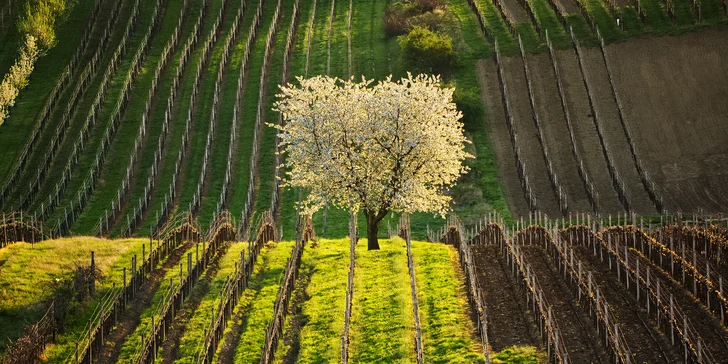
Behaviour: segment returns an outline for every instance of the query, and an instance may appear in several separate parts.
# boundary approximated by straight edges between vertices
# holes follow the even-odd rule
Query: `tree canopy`
[[[274,108],[282,114],[284,122],[276,126],[279,130],[281,151],[286,157],[287,174],[285,186],[304,188],[309,192],[302,206],[305,212],[312,213],[328,203],[352,211],[362,210],[367,218],[367,232],[370,250],[379,248],[376,236],[379,223],[389,211],[408,212],[422,211],[445,214],[452,199],[445,193],[468,168],[461,163],[470,156],[464,149],[468,141],[463,134],[462,115],[452,101],[454,89],[441,87],[440,77],[427,75],[409,76],[393,82],[391,78],[376,83],[364,78],[359,82],[323,76],[317,76],[309,79],[297,78],[299,86],[283,85]]]

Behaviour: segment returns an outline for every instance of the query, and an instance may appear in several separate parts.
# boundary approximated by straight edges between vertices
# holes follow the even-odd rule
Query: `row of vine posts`
[[[673,344],[677,342],[682,346],[686,361],[712,363],[716,361],[700,336],[671,294],[667,293],[660,278],[644,264],[640,267],[639,253],[664,270],[677,281],[692,289],[693,296],[702,302],[725,326],[725,313],[728,303],[723,295],[722,278],[713,264],[718,264],[728,251],[728,229],[722,227],[722,216],[692,216],[692,224],[681,215],[660,217],[660,229],[653,230],[651,220],[645,230],[645,221],[634,214],[618,214],[614,226],[611,215],[607,217],[584,214],[561,218],[561,223],[537,212],[529,216],[528,224],[522,219],[516,221],[512,231],[506,226],[502,217],[496,213],[491,213],[470,230],[464,230],[456,217],[451,217],[446,227],[433,232],[428,231],[428,239],[458,245],[469,291],[470,304],[474,306],[487,357],[487,320],[485,305],[478,285],[470,246],[474,244],[498,244],[507,259],[513,273],[517,273],[528,293],[527,299],[532,303],[534,313],[547,337],[547,347],[550,360],[561,363],[570,361],[556,322],[551,318],[550,305],[545,301],[536,276],[521,251],[522,246],[539,245],[551,256],[580,301],[587,304],[595,316],[598,330],[605,333],[605,346],[611,350],[617,362],[630,363],[632,358],[628,345],[609,306],[592,280],[592,273],[584,268],[574,252],[574,245],[581,244],[592,248],[593,254],[616,269],[617,278],[645,304],[648,312],[671,339]],[[676,243],[682,244],[682,254],[674,248]],[[686,254],[686,250],[692,251],[692,262]],[[703,251],[702,259],[698,259],[697,251]],[[686,247],[692,239],[692,250]],[[665,242],[670,239],[669,248]]]

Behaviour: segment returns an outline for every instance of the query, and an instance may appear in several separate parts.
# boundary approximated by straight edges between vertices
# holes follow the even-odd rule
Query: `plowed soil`
[[[482,288],[487,308],[489,343],[496,352],[515,345],[527,345],[538,346],[539,333],[532,315],[526,306],[525,297],[509,272],[509,267],[498,245],[473,245],[472,249],[476,264],[479,285]]]
[[[696,211],[701,208],[711,212],[728,210],[728,113],[728,27],[674,37],[645,38],[612,45],[607,48],[617,89],[620,94],[632,134],[646,168],[660,188],[669,210]]]
[[[643,186],[632,157],[627,139],[619,118],[617,106],[613,98],[611,87],[609,83],[606,67],[602,58],[601,51],[597,48],[583,48],[582,52],[587,74],[586,76],[589,83],[604,138],[611,152],[611,157],[615,167],[623,181],[628,186],[629,192],[628,198],[631,204],[632,210],[643,215],[656,214],[656,209]]]
[[[646,313],[646,308],[644,298],[638,303],[633,292],[629,292],[623,284],[617,280],[616,272],[609,269],[609,264],[600,260],[599,255],[594,256],[591,248],[581,246],[575,249],[578,257],[584,264],[583,268],[591,270],[594,282],[611,307],[615,318],[620,321],[620,330],[627,342],[636,363],[674,363],[682,360],[681,353],[670,343],[669,338],[655,328]]]
[[[573,156],[568,130],[560,99],[551,61],[547,52],[535,56],[527,55],[527,59],[537,107],[540,118],[545,141],[551,157],[554,170],[560,184],[567,196],[569,211],[591,211],[591,206],[587,197],[585,187],[578,173],[576,161]]]
[[[524,162],[527,175],[536,199],[536,205],[538,209],[552,216],[560,216],[559,206],[550,182],[548,172],[540,143],[538,139],[536,126],[532,118],[531,108],[522,60],[520,57],[503,57],[502,62],[508,95],[506,95],[510,103],[518,144]]]
[[[588,96],[580,73],[577,56],[572,49],[564,51],[557,51],[555,55],[564,89],[566,100],[573,126],[578,149],[584,161],[586,170],[597,192],[600,212],[612,213],[625,210],[619,200],[617,193],[612,184],[597,132],[589,106]]]
[[[563,337],[571,362],[576,363],[610,363],[610,357],[605,350],[601,342],[601,336],[595,331],[593,319],[589,316],[587,308],[579,304],[566,284],[563,277],[551,263],[551,259],[541,246],[528,245],[521,247],[526,260],[536,274],[538,284],[542,288],[545,300],[552,305],[552,313],[558,325],[560,333]]]
[[[501,183],[503,187],[510,210],[514,216],[525,215],[529,210],[516,170],[516,162],[505,119],[503,106],[501,101],[502,95],[499,84],[496,67],[494,60],[480,60],[476,63],[479,84],[481,89],[481,97],[487,108],[487,129],[495,154]]]

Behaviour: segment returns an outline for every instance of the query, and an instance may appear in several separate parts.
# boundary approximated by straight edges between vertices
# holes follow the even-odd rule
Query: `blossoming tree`
[[[463,133],[462,116],[452,101],[453,89],[440,87],[440,77],[423,75],[409,76],[395,82],[390,79],[376,83],[363,77],[361,82],[318,76],[309,79],[297,78],[299,86],[283,85],[274,108],[283,116],[284,123],[276,126],[279,130],[281,152],[285,154],[288,169],[285,185],[289,187],[301,187],[309,192],[302,206],[305,213],[313,213],[327,203],[352,211],[362,210],[367,219],[368,249],[379,249],[377,235],[380,222],[389,211],[404,212],[431,212],[443,214],[447,211],[451,198],[444,193],[468,168],[461,163],[471,156],[463,150],[467,141]]]

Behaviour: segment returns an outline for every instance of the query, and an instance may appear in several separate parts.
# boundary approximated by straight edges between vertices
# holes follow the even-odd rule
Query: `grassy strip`
[[[152,315],[157,313],[160,304],[171,287],[178,286],[181,278],[189,273],[187,269],[186,258],[188,254],[192,254],[193,264],[194,265],[195,253],[198,249],[195,244],[181,255],[180,264],[181,270],[177,267],[170,267],[165,274],[148,305],[141,315],[139,325],[135,328],[134,332],[128,335],[121,347],[119,356],[117,360],[118,363],[129,363],[141,346],[142,342],[142,335],[148,338],[152,327],[151,319]],[[201,244],[199,247],[200,254],[203,250]],[[156,317],[157,321],[161,317]]]
[[[501,16],[500,12],[492,1],[484,0],[475,0],[475,2],[483,14],[486,30],[492,39],[496,40],[504,53],[509,55],[518,53],[518,45],[517,40],[513,38],[505,21]],[[462,19],[465,11],[472,12],[467,2],[450,2],[449,6],[457,12],[457,16]],[[478,22],[474,14],[472,16],[478,26]],[[477,34],[483,34],[478,28]]]
[[[104,73],[115,51],[116,47],[121,40],[133,7],[133,0],[121,1],[113,31],[108,36],[104,52],[100,53],[96,67],[96,71],[91,73],[86,79],[87,85],[76,99],[76,106],[67,123],[64,137],[56,139],[57,131],[70,102],[75,89],[80,81],[86,67],[97,53],[104,47],[100,43],[102,29],[96,29],[92,35],[86,52],[82,57],[78,69],[66,91],[61,94],[53,113],[49,116],[44,130],[38,138],[37,145],[44,146],[58,143],[54,158],[48,166],[46,176],[55,177],[53,168],[62,169],[72,146],[78,137],[67,130],[80,130],[90,112],[103,78]],[[46,164],[47,148],[34,148],[34,152],[29,155],[26,163],[27,167],[16,180],[19,189],[9,196],[5,208],[16,206],[27,191],[24,190],[34,179],[38,173],[38,168]],[[108,19],[103,19],[97,26],[101,27],[105,26]],[[52,163],[56,160],[62,160],[60,168]],[[112,11],[109,9],[102,9],[100,14]],[[134,44],[129,41],[128,45]],[[66,159],[61,158],[65,155]]]
[[[68,277],[76,266],[89,266],[91,253],[94,252],[96,265],[103,274],[102,280],[97,287],[96,299],[101,298],[114,283],[121,286],[123,268],[130,266],[132,255],[141,254],[142,245],[149,242],[144,239],[129,239],[112,241],[86,237],[78,237],[44,241],[36,244],[20,243],[12,244],[0,250],[0,333],[0,352],[9,341],[17,339],[23,331],[23,323],[32,322],[40,318],[45,313],[41,303],[51,296],[54,280]],[[95,304],[91,303],[85,307],[80,307],[76,313],[68,318],[69,332],[76,322],[87,320]]]
[[[261,100],[264,112],[264,122],[274,124],[278,123],[279,114],[271,110],[277,95],[280,91],[277,85],[283,82],[282,75],[283,60],[287,38],[287,31],[293,18],[293,1],[289,1],[282,4],[278,26],[278,30],[275,36],[273,50],[268,61],[268,76],[266,93],[263,100]],[[254,212],[258,215],[271,208],[275,174],[275,156],[276,130],[264,124],[261,131],[258,166],[257,189]]]
[[[549,4],[547,0],[527,0],[535,15],[537,21],[545,39],[545,32],[548,31],[549,37],[556,47],[565,47],[571,44],[570,40],[556,14]]]
[[[458,259],[458,253],[452,246],[436,243],[412,242],[412,251],[415,270],[418,300],[420,309],[419,313],[422,324],[424,352],[426,360],[433,363],[463,363],[484,362],[482,347],[477,333],[469,316],[468,303],[464,278],[460,273]]]
[[[221,7],[221,0],[212,0],[207,9],[202,24],[197,48],[191,53],[189,61],[180,80],[180,86],[170,120],[170,130],[159,170],[155,189],[150,200],[150,207],[146,217],[140,225],[140,232],[147,232],[156,221],[156,217],[161,211],[161,205],[165,200],[165,196],[170,192],[168,188],[171,184],[174,176],[176,159],[181,146],[187,117],[187,112],[190,106],[190,98],[195,80],[197,69],[201,59],[203,45],[208,38]],[[146,179],[139,178],[129,203],[127,203],[126,210],[122,212],[120,216],[129,215],[137,204],[138,199],[143,198]],[[163,117],[166,106],[166,98],[158,99],[160,117]],[[192,6],[191,13],[195,15],[195,22],[200,9]],[[191,142],[188,146],[188,153],[190,153],[192,146]],[[191,5],[198,4],[192,0]],[[149,169],[145,165],[143,169]],[[178,185],[183,181],[177,181]],[[170,80],[174,76],[170,75]]]
[[[190,146],[188,158],[185,158],[186,164],[186,171],[181,174],[181,187],[179,191],[179,199],[177,209],[186,210],[193,201],[203,167],[204,156],[206,152],[207,136],[209,131],[214,99],[215,85],[220,64],[222,60],[222,56],[225,40],[230,32],[234,17],[240,4],[236,1],[229,1],[226,6],[225,12],[223,16],[221,30],[213,46],[200,87],[196,110],[193,114],[192,133],[190,139]],[[213,145],[223,144],[228,145],[224,141],[225,137],[220,134],[220,120],[216,121],[214,132],[210,134],[213,139]],[[210,168],[225,170],[224,164]]]
[[[321,16],[322,14],[318,12],[318,6],[326,0],[315,0],[317,9],[316,13],[313,12],[313,5],[314,1],[303,1],[299,4],[300,8],[300,17],[298,25],[295,31],[295,42],[290,57],[290,62],[288,70],[289,76],[286,82],[296,84],[295,78],[300,76],[305,77],[306,60],[309,38],[309,26],[313,16]],[[280,211],[279,224],[283,225],[284,240],[290,240],[295,239],[296,213],[296,204],[298,200],[298,190],[282,186],[281,191]]]
[[[301,270],[310,272],[310,279],[304,295],[308,299],[300,304],[301,313],[300,344],[298,355],[294,360],[298,363],[338,363],[340,359],[340,338],[343,326],[349,255],[349,239],[329,240],[324,239],[318,241],[315,247],[307,247],[303,254]],[[280,359],[288,348],[282,345],[275,357]]]
[[[261,74],[268,31],[274,15],[277,1],[265,1],[263,8],[263,14],[252,52],[250,56],[248,70],[246,74],[246,80],[239,114],[241,118],[241,136],[239,143],[238,157],[232,178],[229,208],[237,218],[243,212],[247,198],[250,175],[251,162],[250,157],[252,153],[257,108]],[[271,77],[277,76],[271,73]]]
[[[236,309],[246,309],[246,314],[243,320],[244,329],[242,333],[235,352],[234,363],[257,363],[260,359],[265,339],[267,326],[273,315],[275,301],[284,272],[285,266],[294,246],[294,242],[282,242],[271,246],[270,244],[266,247],[266,251],[256,263],[254,277],[251,282],[250,289],[246,291]]]
[[[194,363],[197,354],[197,350],[204,340],[204,330],[210,325],[210,313],[213,308],[218,309],[221,290],[225,285],[229,277],[233,275],[235,271],[236,263],[239,264],[241,255],[247,248],[247,243],[233,243],[228,249],[226,254],[220,258],[219,269],[216,275],[211,281],[207,292],[197,308],[194,314],[187,323],[186,330],[179,343],[177,354],[175,359],[175,363]]]
[[[128,75],[133,60],[140,42],[144,36],[152,19],[150,15],[154,8],[155,2],[141,2],[140,7],[140,13],[135,30],[130,35],[127,44],[127,52],[121,59],[116,71],[112,76],[104,100],[101,104],[96,123],[90,129],[89,136],[82,152],[78,156],[78,161],[71,174],[70,180],[58,206],[46,221],[55,223],[57,218],[64,216],[63,208],[69,205],[78,198],[77,193],[82,187],[95,163],[97,152],[100,148],[107,130],[111,127],[111,120],[116,103],[122,93],[122,88]],[[71,133],[67,135],[61,148],[56,155],[38,196],[46,196],[52,192],[57,181],[61,178],[67,163],[73,153],[73,147],[82,131],[71,122],[70,130],[77,130],[77,134]],[[84,98],[84,102],[88,99],[96,99],[96,89],[89,89]],[[74,119],[82,119],[84,124],[87,113],[77,113]],[[108,53],[113,53],[116,49],[117,42],[114,42]],[[99,78],[103,78],[105,67],[103,72],[99,72]],[[78,110],[89,110],[85,106]]]
[[[0,175],[5,176],[10,171],[28,139],[31,135],[32,128],[38,115],[55,85],[58,78],[74,54],[88,21],[88,17],[93,7],[93,2],[77,2],[66,18],[62,19],[62,23],[57,29],[56,34],[58,45],[50,49],[47,54],[38,60],[31,76],[32,80],[27,88],[21,91],[16,99],[16,104],[11,110],[11,117],[3,123],[0,133],[0,152],[4,157],[0,159]],[[22,39],[13,21],[8,35],[0,45],[0,76],[1,78],[14,62],[17,55],[18,40]],[[18,18],[24,13],[19,11],[15,13]],[[102,8],[100,13],[110,10]],[[12,21],[6,18],[5,23]]]
[[[368,251],[364,240],[360,241],[356,250],[356,267],[354,297],[352,313],[350,355],[353,362],[389,362],[410,363],[415,361],[414,350],[414,329],[412,305],[408,280],[406,250],[403,241],[398,238],[393,240],[380,240],[381,250]]]
[[[74,230],[80,233],[91,233],[100,216],[104,215],[106,209],[110,207],[112,200],[116,199],[116,194],[125,175],[129,159],[133,152],[141,118],[145,111],[147,101],[154,77],[156,68],[161,60],[162,52],[171,38],[178,21],[178,15],[182,6],[182,0],[168,1],[156,36],[151,40],[149,53],[142,64],[142,68],[134,87],[139,90],[143,90],[147,92],[132,92],[125,112],[121,121],[115,140],[112,144],[98,183],[84,211],[75,223]],[[150,119],[146,141],[150,145],[155,145],[160,133],[163,119]],[[174,64],[168,63],[167,68],[174,68]],[[162,91],[157,87],[157,92]],[[190,17],[188,12],[188,21]]]
[[[237,37],[230,50],[231,54],[223,80],[223,84],[220,96],[220,106],[217,112],[218,121],[216,131],[218,135],[210,156],[210,162],[213,167],[208,170],[208,180],[209,188],[201,203],[200,212],[200,226],[208,226],[214,215],[223,186],[226,173],[227,160],[231,134],[238,131],[232,129],[233,105],[236,101],[238,78],[249,30],[254,16],[257,4],[248,3],[240,23]],[[239,154],[233,152],[235,157],[242,158]],[[238,150],[241,146],[238,141]]]

